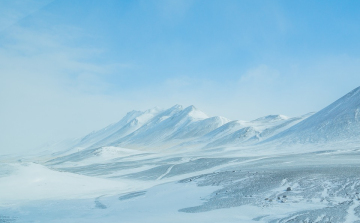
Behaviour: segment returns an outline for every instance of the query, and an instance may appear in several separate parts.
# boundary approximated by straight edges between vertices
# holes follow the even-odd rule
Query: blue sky
[[[295,116],[318,110],[360,85],[360,1],[302,1],[230,0],[218,1],[182,0],[144,0],[140,1],[100,0],[1,0],[0,5],[0,70],[1,134],[0,151],[8,151],[10,147],[17,151],[25,150],[50,140],[58,140],[70,137],[77,137],[117,121],[127,112],[134,109],[143,110],[157,106],[165,108],[177,104],[187,106],[192,104],[210,115],[221,115],[231,119],[248,120],[270,114],[280,114]]]

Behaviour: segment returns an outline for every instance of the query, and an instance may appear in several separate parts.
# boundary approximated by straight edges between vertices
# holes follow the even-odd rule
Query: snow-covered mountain
[[[195,106],[190,106],[184,109],[180,105],[176,105],[171,108],[161,113],[150,120],[140,128],[130,134],[111,143],[112,146],[128,146],[129,148],[134,147],[155,146],[153,145],[160,146],[164,143],[168,143],[175,140],[180,137],[186,138],[186,134],[182,134],[188,132],[191,128],[195,128],[194,123],[205,120],[210,119],[207,115],[194,107]],[[223,123],[220,123],[215,120],[214,119],[212,125],[220,125]]]
[[[324,143],[329,142],[352,141],[360,140],[360,87],[358,87],[325,108],[290,128],[281,132],[268,140],[269,141],[273,141],[285,143]]]
[[[113,142],[134,132],[140,128],[151,120],[159,114],[163,112],[162,110],[157,108],[147,110],[144,112],[133,111],[129,113],[118,123],[122,123],[117,125],[116,131],[107,131],[108,127],[93,134],[96,135],[98,140],[92,143],[90,147],[98,147],[112,144]],[[129,114],[133,113],[136,112],[136,115],[129,119],[128,118]],[[102,134],[102,132],[106,132],[108,134]]]
[[[203,112],[192,106],[184,108],[180,105],[176,105],[168,109],[164,110],[156,108],[148,110],[144,112],[138,111],[129,112],[125,117],[118,122],[103,129],[91,133],[79,140],[72,147],[77,150],[86,149],[93,149],[110,146],[144,150],[151,149],[170,149],[186,147],[206,148],[230,145],[234,146],[255,144],[276,134],[292,126],[308,116],[291,118],[281,115],[272,115],[264,117],[251,121],[232,121],[226,118],[220,116],[210,117]]]
[[[87,147],[97,143],[97,142],[106,138],[117,132],[118,132],[119,135],[127,134],[125,130],[121,131],[126,126],[132,127],[136,128],[138,120],[140,119],[141,121],[141,116],[150,112],[146,111],[147,112],[136,111],[132,111],[127,113],[127,115],[118,122],[114,124],[108,126],[98,131],[95,131],[89,134],[84,137],[78,142],[76,146],[81,147]]]
[[[151,109],[144,112],[134,111],[129,113],[120,121],[103,129],[92,133],[84,137],[75,147],[90,148],[96,148],[106,146],[117,146],[129,148],[161,148],[173,146],[181,142],[202,136],[230,121],[222,116],[210,117],[193,106],[191,106],[184,108],[180,105],[176,105],[166,110]]]
[[[243,121],[235,121],[223,126],[215,131],[210,133],[203,137],[208,139],[211,142],[205,147],[230,146],[253,145],[266,139],[277,134],[282,131],[289,128],[302,120],[306,119],[311,114],[309,114],[299,117],[291,118],[281,115],[271,115],[260,118],[249,122]]]
[[[289,118],[283,115],[271,115],[248,121],[230,120],[220,116],[210,117],[193,106],[184,108],[180,105],[176,105],[168,109],[160,109],[156,108],[145,111],[131,111],[118,122],[103,129],[91,133],[73,144],[70,149],[94,149],[108,146],[144,150],[195,148],[238,147],[270,143],[302,144],[316,142],[329,142],[345,140],[358,140],[360,135],[360,86],[317,113],[311,113],[298,117]]]

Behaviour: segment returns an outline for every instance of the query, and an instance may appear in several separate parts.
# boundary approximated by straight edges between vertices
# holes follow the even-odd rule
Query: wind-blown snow
[[[104,179],[91,177],[70,173],[54,171],[38,164],[30,163],[24,164],[10,164],[13,169],[13,174],[1,178],[0,183],[0,205],[2,205],[16,201],[41,200],[46,199],[60,199],[66,197],[70,197],[73,199],[95,197],[99,194],[111,194],[130,191],[137,187],[141,189],[140,184],[135,181],[129,180],[113,181],[115,180]]]

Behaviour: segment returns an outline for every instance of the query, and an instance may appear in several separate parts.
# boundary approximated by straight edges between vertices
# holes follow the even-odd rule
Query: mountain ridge
[[[169,149],[180,150],[184,148],[192,149],[206,149],[220,147],[234,147],[259,146],[272,144],[285,145],[334,142],[344,140],[357,140],[360,135],[360,86],[318,112],[310,113],[297,117],[289,117],[282,115],[270,115],[258,118],[251,121],[232,120],[219,116],[210,117],[192,105],[185,108],[178,104],[166,109],[155,108],[144,111],[130,111],[118,122],[102,129],[91,133],[80,139],[77,144],[73,144],[72,148],[91,149],[109,146],[151,151]]]

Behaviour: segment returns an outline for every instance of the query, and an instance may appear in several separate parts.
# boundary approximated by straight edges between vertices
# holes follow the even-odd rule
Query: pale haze
[[[251,120],[271,114],[281,114],[291,117],[318,111],[360,85],[360,25],[359,1],[211,1],[200,1],[125,1],[111,0],[103,1],[59,0],[50,1],[38,0],[1,0],[0,6],[0,154],[26,152],[49,142],[79,137],[118,121],[131,110],[144,110],[155,107],[168,108],[176,104],[186,106],[193,105],[211,116],[220,115],[232,120]]]

